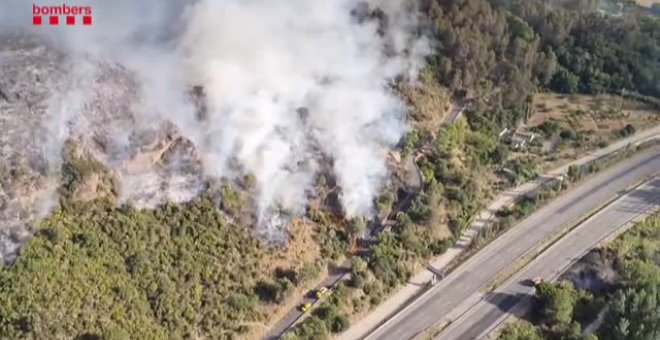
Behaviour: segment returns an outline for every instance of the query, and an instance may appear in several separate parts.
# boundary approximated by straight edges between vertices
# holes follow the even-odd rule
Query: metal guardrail
[[[620,228],[610,233],[598,242],[602,242],[631,228],[641,217],[645,217],[659,209],[650,207],[638,214],[624,222]],[[496,321],[496,323],[480,334],[476,339],[490,339],[497,335],[497,332],[501,327],[510,317],[512,313],[508,313]],[[590,248],[579,255],[575,257],[552,277],[548,281],[552,282],[556,280],[567,270],[592,250],[594,248]],[[637,188],[649,182],[648,178],[641,182],[641,184],[637,185],[623,193],[616,199],[609,204],[611,204],[622,198],[627,194],[633,191]],[[509,310],[529,308],[526,304],[528,298],[520,301],[513,306]],[[514,275],[501,285],[505,285],[516,278],[514,273]],[[598,210],[599,212],[606,207],[606,206]],[[528,266],[533,262],[529,262],[526,266]],[[593,217],[597,212],[592,215]],[[552,247],[551,244],[548,248]]]

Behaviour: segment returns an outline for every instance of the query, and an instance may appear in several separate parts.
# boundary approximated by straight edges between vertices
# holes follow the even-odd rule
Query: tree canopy
[[[73,338],[83,335],[117,338],[117,334],[127,334],[136,339],[180,339],[190,337],[230,338],[248,331],[247,325],[261,321],[265,315],[257,305],[269,302],[269,295],[260,290],[273,274],[263,264],[271,251],[247,229],[227,224],[214,203],[209,198],[200,198],[184,206],[166,205],[156,210],[137,211],[129,207],[117,208],[106,202],[74,203],[52,214],[24,248],[14,264],[0,269],[0,338]],[[292,283],[287,277],[277,278],[270,294],[278,296]]]

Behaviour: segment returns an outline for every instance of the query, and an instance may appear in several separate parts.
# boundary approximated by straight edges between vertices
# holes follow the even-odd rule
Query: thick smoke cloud
[[[131,104],[131,125],[157,126],[171,122],[201,155],[205,176],[234,178],[247,173],[256,177],[259,193],[257,202],[260,221],[264,227],[276,219],[279,210],[300,211],[320,166],[319,154],[332,159],[332,168],[342,192],[340,199],[347,216],[371,215],[373,201],[386,177],[385,154],[405,133],[405,106],[389,89],[396,76],[403,75],[413,81],[427,51],[427,41],[415,35],[417,24],[412,2],[401,0],[337,0],[321,1],[299,0],[203,0],[195,1],[157,0],[81,1],[67,5],[92,5],[94,21],[93,26],[31,27],[32,3],[21,0],[6,0],[0,7],[2,30],[23,28],[45,37],[54,45],[71,55],[75,65],[85,65],[70,75],[85,79],[83,83],[94,82],[96,60],[120,64],[138,77],[140,99]],[[185,94],[193,86],[203,86],[208,108],[201,120]],[[60,124],[75,116],[78,123],[96,119],[85,112],[64,112],[57,110],[49,113],[50,119]],[[80,106],[61,105],[68,100],[58,93],[57,109]],[[37,5],[62,5],[54,1],[40,1]],[[118,143],[129,138],[118,133]],[[85,131],[67,131],[71,136]]]

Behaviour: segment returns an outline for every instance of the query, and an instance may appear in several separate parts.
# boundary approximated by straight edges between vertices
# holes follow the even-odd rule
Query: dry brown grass
[[[274,254],[269,264],[273,270],[279,267],[285,268],[293,263],[299,264],[313,262],[320,257],[320,249],[313,236],[313,226],[296,219],[291,223],[290,230],[290,237],[286,248],[280,250]]]
[[[637,3],[642,6],[649,7],[651,7],[653,4],[660,3],[660,0],[637,0]]]
[[[441,240],[449,238],[453,236],[452,230],[449,226],[445,217],[446,215],[445,206],[440,204],[432,214],[429,224],[432,235],[435,239]]]
[[[538,93],[534,98],[532,109],[528,122],[528,127],[536,127],[551,119],[559,124],[562,129],[568,129],[583,133],[583,136],[588,136],[588,142],[583,143],[581,147],[560,145],[547,155],[544,150],[533,154],[539,162],[539,166],[542,171],[549,170],[576,158],[581,153],[594,148],[620,137],[619,133],[628,123],[640,130],[656,126],[660,123],[660,110],[654,108],[648,104],[611,95],[598,95],[594,96],[580,95],[565,95],[550,93]]]
[[[642,103],[625,99],[618,96],[606,95],[589,96],[585,95],[563,95],[551,93],[541,93],[534,96],[533,109],[528,122],[528,127],[536,127],[551,118],[583,132],[608,133],[619,130],[627,124],[631,124],[641,128],[657,124],[660,119],[660,111],[652,108]]]
[[[284,248],[277,250],[272,256],[266,265],[268,271],[273,271],[277,268],[282,268],[299,267],[306,263],[312,263],[320,258],[320,250],[319,246],[314,239],[314,227],[301,221],[296,219],[291,223],[289,232],[290,236],[288,245]],[[261,307],[269,317],[265,321],[265,323],[258,323],[251,327],[251,331],[243,338],[248,339],[263,338],[271,327],[297,305],[307,293],[311,289],[321,283],[328,274],[327,268],[323,268],[315,281],[307,283],[295,289],[284,301],[275,305],[265,305]]]
[[[408,85],[406,84],[399,86],[399,91],[403,97],[408,103],[411,110],[411,120],[415,126],[431,131],[437,129],[447,111],[449,110],[451,103],[450,97],[447,89],[441,86],[427,74],[423,73],[420,77],[421,79],[420,83],[416,85]]]

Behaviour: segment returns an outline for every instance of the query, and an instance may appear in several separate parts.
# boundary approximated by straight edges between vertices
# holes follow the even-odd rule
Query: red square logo
[[[42,17],[40,16],[33,16],[33,25],[42,25]]]
[[[49,20],[50,25],[58,25],[59,21],[59,17],[57,16],[51,16],[50,15]]]
[[[92,17],[90,16],[83,16],[83,25],[91,25],[92,23]]]
[[[66,24],[69,25],[75,25],[75,16],[67,16],[66,19]]]

